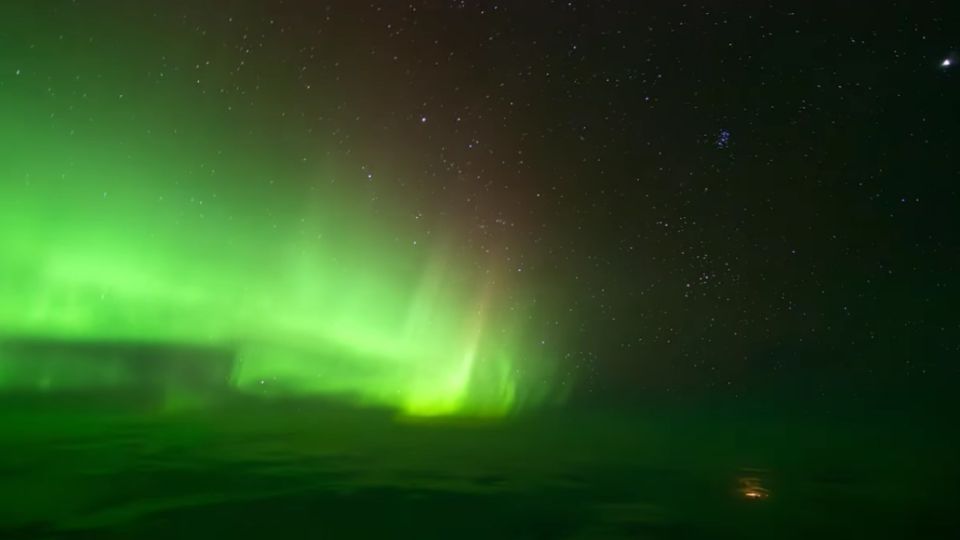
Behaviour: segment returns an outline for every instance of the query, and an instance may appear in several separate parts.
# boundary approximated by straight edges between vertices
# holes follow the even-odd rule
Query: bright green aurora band
[[[42,89],[49,81],[29,84],[26,73],[4,79],[2,111],[6,120],[0,129],[0,299],[0,378],[0,390],[46,391],[124,387],[144,376],[129,364],[137,358],[98,358],[75,352],[96,343],[167,350],[187,347],[229,350],[229,369],[222,382],[237,392],[281,396],[329,396],[363,404],[393,407],[409,415],[464,414],[498,416],[557,397],[555,385],[550,384],[550,357],[540,339],[529,331],[537,307],[495,271],[496,263],[461,254],[455,232],[416,239],[420,231],[398,225],[391,212],[375,211],[354,188],[340,187],[348,173],[328,164],[282,168],[266,157],[259,163],[251,141],[201,126],[203,120],[165,110],[154,93],[140,99],[103,90],[98,97],[83,97],[78,90],[72,103],[54,100]],[[314,183],[285,181],[286,174],[313,177]],[[395,214],[409,211],[402,200],[389,203]],[[73,104],[85,98],[91,101],[81,113]],[[166,389],[176,395],[176,377]],[[200,354],[192,362],[209,361]]]

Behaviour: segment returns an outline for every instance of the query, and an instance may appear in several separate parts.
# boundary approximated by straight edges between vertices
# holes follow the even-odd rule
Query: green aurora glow
[[[284,395],[335,395],[362,403],[392,406],[412,415],[464,413],[498,416],[553,396],[548,349],[528,331],[537,306],[498,272],[495,255],[485,260],[458,246],[456,230],[411,241],[421,233],[363,202],[361,190],[336,183],[348,175],[332,163],[278,167],[276,158],[253,155],[241,137],[207,127],[202,114],[192,120],[157,106],[158,94],[143,92],[138,103],[130,96],[110,95],[110,102],[85,104],[85,110],[99,110],[100,126],[70,106],[50,112],[52,101],[36,97],[37,85],[5,83],[2,110],[8,120],[0,129],[0,229],[0,335],[7,339],[164,344],[225,347],[236,353],[230,384],[240,391]],[[124,384],[124,376],[113,371],[59,369],[41,379],[8,361],[0,371],[0,386],[47,388],[82,383]],[[410,211],[401,199],[391,203],[397,213]]]

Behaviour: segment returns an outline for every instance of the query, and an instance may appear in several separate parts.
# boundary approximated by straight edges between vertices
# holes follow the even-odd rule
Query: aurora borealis
[[[290,159],[286,141],[271,138],[291,126],[275,101],[234,109],[211,97],[218,85],[238,84],[244,75],[193,75],[207,65],[164,71],[161,47],[173,45],[161,35],[139,57],[112,63],[116,43],[81,43],[82,53],[76,51],[78,35],[67,34],[53,43],[28,48],[32,57],[3,81],[2,177],[0,192],[0,286],[0,332],[5,338],[216,346],[234,349],[237,363],[230,382],[239,390],[258,393],[342,395],[359,402],[393,406],[412,414],[469,413],[500,415],[550,396],[550,352],[531,331],[539,316],[534,293],[508,274],[500,253],[467,247],[455,215],[424,225],[412,200],[398,193],[371,194],[373,183],[390,174],[330,151],[335,141],[315,136],[297,159]],[[160,63],[142,71],[133,65],[146,57]],[[9,384],[30,384],[13,372]],[[258,117],[266,109],[276,114],[273,120]],[[387,143],[401,149],[402,139]]]
[[[387,224],[335,198],[281,203],[299,207],[273,219],[256,208],[264,202],[223,189],[204,202],[177,192],[177,168],[154,170],[151,164],[135,161],[121,168],[95,151],[66,147],[71,141],[45,141],[44,149],[22,148],[23,160],[6,161],[4,174],[22,181],[3,184],[3,227],[18,234],[3,236],[2,325],[5,336],[88,341],[115,341],[236,346],[239,363],[232,382],[240,389],[261,392],[275,387],[278,392],[354,394],[359,400],[394,405],[410,413],[506,412],[523,400],[523,383],[549,384],[526,375],[542,368],[544,351],[525,345],[524,327],[533,308],[509,292],[508,278],[499,276],[495,265],[457,260],[441,239],[419,248],[391,237]],[[72,175],[56,174],[68,165]]]

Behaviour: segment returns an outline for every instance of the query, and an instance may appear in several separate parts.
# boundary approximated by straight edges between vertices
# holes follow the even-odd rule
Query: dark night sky
[[[210,155],[244,154],[276,172],[276,190],[293,193],[308,176],[302,164],[319,152],[355,183],[356,198],[386,218],[416,214],[420,232],[443,230],[466,260],[491,251],[537,301],[536,332],[557,345],[562,371],[573,374],[580,399],[662,392],[751,392],[783,384],[811,397],[828,387],[867,393],[895,384],[920,389],[957,381],[960,352],[958,168],[958,67],[940,65],[959,52],[957,6],[946,1],[838,2],[442,1],[101,2],[81,0],[15,9],[4,26],[2,68],[22,74],[69,95],[71,70],[87,74],[82,91],[151,96],[138,102],[136,123],[202,124],[176,143]],[[144,138],[162,159],[181,151]],[[110,116],[128,114],[120,103]]]

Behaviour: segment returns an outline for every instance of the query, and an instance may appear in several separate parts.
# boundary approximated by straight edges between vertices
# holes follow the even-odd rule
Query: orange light
[[[769,497],[770,493],[766,488],[762,486],[760,477],[752,476],[750,477],[741,477],[739,480],[740,487],[739,491],[741,495],[748,499],[755,500],[764,499]]]

